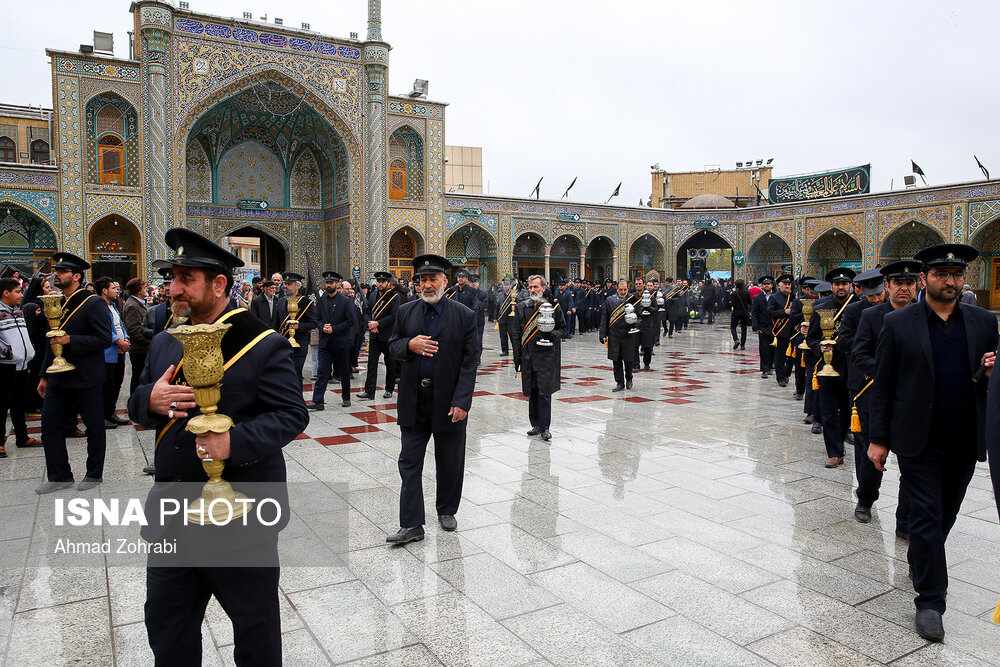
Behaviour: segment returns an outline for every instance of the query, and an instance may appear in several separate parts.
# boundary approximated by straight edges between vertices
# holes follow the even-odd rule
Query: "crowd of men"
[[[870,523],[890,450],[901,471],[895,535],[909,542],[908,557],[916,598],[915,626],[921,637],[941,641],[947,588],[946,541],[977,463],[990,455],[995,489],[1000,498],[1000,388],[987,392],[998,341],[996,316],[969,303],[963,272],[977,251],[956,243],[924,248],[914,257],[861,273],[837,266],[822,278],[760,275],[754,282],[660,278],[656,272],[617,281],[560,280],[552,286],[544,276],[502,280],[491,290],[480,289],[480,278],[434,254],[413,259],[413,281],[404,286],[388,271],[375,272],[372,286],[325,270],[321,292],[299,273],[285,272],[242,286],[232,278],[241,260],[193,231],[175,228],[165,238],[175,256],[153,263],[163,281],[155,290],[138,277],[122,287],[108,276],[86,283],[87,261],[66,252],[55,253],[52,275],[29,280],[0,279],[0,376],[8,388],[0,408],[12,417],[16,447],[44,447],[47,481],[36,490],[42,495],[75,485],[65,438],[87,437],[86,473],[76,489],[90,490],[103,481],[106,430],[131,422],[115,413],[127,362],[132,365],[128,412],[137,423],[157,431],[155,459],[146,471],[158,480],[204,481],[200,460],[223,459],[239,463],[231,477],[251,481],[285,481],[281,448],[306,428],[309,411],[323,411],[329,381],[339,382],[342,407],[351,406],[351,381],[367,344],[367,368],[359,400],[375,400],[382,371],[382,398],[396,397],[400,432],[400,529],[386,540],[393,545],[424,539],[423,462],[429,439],[435,438],[438,522],[444,531],[456,531],[464,470],[466,432],[487,321],[494,322],[502,357],[511,354],[528,404],[529,436],[551,441],[552,397],[560,388],[563,342],[594,331],[613,365],[614,392],[632,390],[635,372],[650,370],[656,346],[697,322],[712,324],[719,310],[729,310],[733,349],[745,349],[748,328],[757,335],[761,377],[793,388],[790,399],[803,402],[804,420],[823,441],[828,469],[845,463],[845,443],[851,445],[858,484],[855,520]],[[180,343],[162,333],[180,323],[231,322],[224,349],[230,363],[247,358],[226,373],[254,378],[230,409],[243,430],[195,435],[174,427],[196,409],[191,389],[182,382]],[[161,601],[180,586],[193,591],[167,615],[147,605],[147,626],[156,658],[183,661],[201,653],[196,636],[208,594],[232,594],[239,578],[224,568],[209,576],[149,568],[147,598]],[[238,630],[236,653],[280,656],[275,571],[264,569],[254,586],[240,593],[263,603],[258,616],[227,608]],[[45,336],[49,329],[38,295],[63,294],[59,336]],[[312,351],[314,385],[308,406],[302,396],[306,359]],[[28,437],[24,417],[41,413],[42,441]],[[59,353],[72,368],[57,371]],[[237,384],[226,381],[223,396]]]

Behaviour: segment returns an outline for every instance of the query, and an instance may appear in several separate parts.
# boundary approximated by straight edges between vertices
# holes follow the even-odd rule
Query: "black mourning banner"
[[[789,203],[868,193],[870,189],[870,164],[841,170],[781,179],[772,179],[768,186],[768,201],[773,204],[782,203]]]

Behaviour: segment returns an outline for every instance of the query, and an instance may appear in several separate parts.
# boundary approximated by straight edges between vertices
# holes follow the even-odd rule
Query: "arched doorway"
[[[746,275],[749,280],[754,280],[763,275],[770,275],[776,277],[782,273],[793,273],[793,257],[790,247],[782,238],[771,232],[767,232],[753,242],[746,255]]]
[[[412,279],[413,268],[412,263],[413,258],[424,253],[424,243],[420,234],[410,227],[403,227],[395,232],[390,238],[389,245],[389,272],[396,276],[400,281],[405,283]]]
[[[677,252],[677,277],[692,280],[702,280],[710,274],[717,278],[732,276],[732,246],[723,238],[711,230],[702,230],[697,232],[681,245]]]
[[[4,275],[8,275],[12,270],[18,270],[22,276],[30,276],[40,268],[46,268],[52,255],[57,249],[56,237],[51,227],[41,218],[33,212],[9,202],[0,204],[0,263],[7,268],[0,267]]]
[[[567,234],[557,238],[550,248],[550,269],[549,282],[556,282],[561,279],[574,278],[580,275],[580,241],[574,236]]]
[[[124,287],[128,280],[139,275],[139,266],[141,245],[139,231],[133,224],[121,216],[112,214],[101,219],[91,227],[89,235],[90,260],[92,265],[91,279],[106,276],[113,278]]]
[[[231,251],[239,256],[245,263],[244,267],[236,269],[235,279],[250,281],[253,277],[258,275],[267,280],[273,273],[287,270],[286,248],[282,242],[268,233],[258,228],[251,226],[245,226],[238,229],[231,231],[225,235]],[[319,280],[319,276],[314,276],[314,280]]]
[[[464,268],[470,272],[479,274],[481,278],[481,289],[496,282],[497,272],[496,260],[497,256],[496,244],[492,236],[483,228],[473,223],[469,223],[455,231],[448,239],[446,246],[446,256],[453,264],[455,269]]]
[[[614,244],[607,236],[597,236],[588,244],[586,261],[587,265],[586,279],[603,282],[607,279],[613,279],[614,257]]]
[[[545,243],[541,236],[533,232],[525,232],[515,240],[512,252],[513,256],[513,267],[515,276],[520,280],[526,280],[529,275],[543,275],[545,267]]]
[[[632,280],[640,276],[645,276],[647,272],[654,270],[658,272],[665,272],[665,251],[661,242],[649,234],[645,234],[634,241],[630,249],[628,277]]]
[[[813,243],[808,252],[807,271],[818,278],[821,278],[834,268],[845,266],[857,271],[861,271],[862,261],[862,252],[859,243],[850,235],[835,228],[824,233]]]
[[[911,259],[916,252],[923,248],[943,243],[945,242],[941,235],[935,230],[921,223],[911,221],[898,227],[885,237],[881,246],[879,260],[882,265],[903,259]]]
[[[979,228],[969,242],[974,247],[980,252],[979,258],[967,268],[965,282],[969,284],[977,294],[977,305],[995,310],[1000,308],[1000,217],[998,217]]]

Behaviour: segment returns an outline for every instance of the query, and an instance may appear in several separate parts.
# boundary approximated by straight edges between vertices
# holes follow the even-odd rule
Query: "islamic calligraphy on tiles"
[[[294,80],[306,84],[312,92],[340,114],[360,136],[361,109],[360,104],[360,74],[356,66],[295,54],[242,47],[221,48],[214,43],[192,40],[176,40],[176,103],[175,125],[191,108],[195,103],[221,86],[248,74],[261,73],[271,69],[281,71]]]
[[[0,169],[0,184],[7,186],[11,186],[16,185],[24,187],[33,188],[38,187],[43,188],[47,187],[52,188],[57,185],[57,173],[35,173],[27,171],[16,170]]]
[[[269,48],[286,50],[299,54],[314,54],[321,57],[340,59],[357,63],[361,58],[361,51],[355,46],[340,44],[327,40],[316,38],[311,39],[301,35],[289,36],[274,32],[257,30],[249,26],[216,22],[184,17],[178,17],[175,21],[174,28],[176,32],[199,36],[232,44],[250,45],[257,44]]]

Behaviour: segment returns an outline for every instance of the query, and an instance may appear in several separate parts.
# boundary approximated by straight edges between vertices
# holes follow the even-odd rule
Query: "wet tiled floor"
[[[345,567],[282,572],[282,644],[286,664],[433,665],[497,664],[838,665],[979,665],[1000,663],[1000,627],[988,620],[1000,596],[1000,530],[986,466],[979,465],[947,548],[951,581],[944,644],[930,646],[912,631],[912,589],[906,576],[906,544],[893,535],[897,475],[892,465],[869,526],[853,521],[853,453],[842,468],[826,470],[822,437],[810,433],[790,389],[758,377],[756,351],[732,352],[727,329],[697,325],[656,347],[652,371],[636,373],[634,390],[613,394],[610,365],[594,334],[579,336],[563,345],[563,388],[553,403],[552,443],[527,437],[527,409],[509,358],[500,358],[490,326],[470,419],[464,496],[456,534],[429,525],[425,541],[388,549],[384,536],[397,530],[399,428],[393,400],[357,401],[343,410],[331,395],[325,412],[312,414],[306,433],[285,447],[290,479],[336,480],[350,483],[350,551]],[[5,665],[152,664],[142,618],[144,579],[139,569],[40,567],[37,545],[45,539],[35,487],[43,478],[42,452],[12,448],[0,465],[0,644]],[[108,479],[138,479],[152,452],[152,433],[127,427],[108,432]],[[233,664],[231,624],[214,600],[204,622],[204,665]],[[429,457],[425,481],[429,517],[433,515],[433,463]],[[80,469],[85,455],[84,440],[70,440],[71,461]]]

